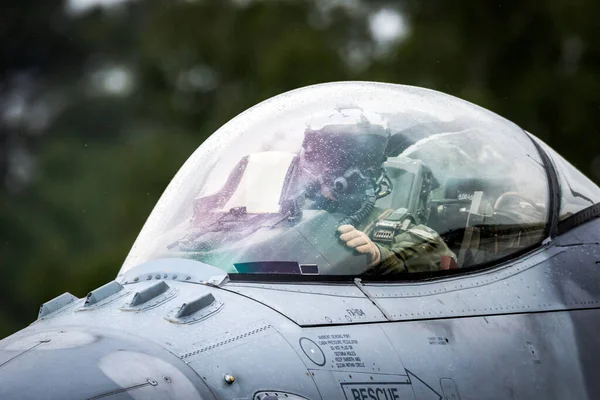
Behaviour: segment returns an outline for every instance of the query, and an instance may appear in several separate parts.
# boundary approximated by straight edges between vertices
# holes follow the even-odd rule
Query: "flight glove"
[[[340,235],[340,239],[344,242],[346,246],[361,254],[364,254],[368,256],[369,267],[377,265],[381,260],[381,254],[377,245],[363,232],[350,225],[342,225],[337,230]]]

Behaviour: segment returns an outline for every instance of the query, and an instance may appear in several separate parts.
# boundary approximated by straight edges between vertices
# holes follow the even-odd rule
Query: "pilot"
[[[396,273],[436,271],[454,266],[455,255],[447,246],[438,233],[425,225],[418,223],[407,209],[386,210],[376,207],[376,200],[390,194],[393,189],[383,167],[386,146],[390,135],[382,117],[356,108],[345,108],[336,110],[313,119],[306,129],[300,157],[301,170],[307,178],[305,196],[313,203],[312,207],[343,215],[336,233],[342,243],[357,254],[366,256],[368,265],[367,275],[383,275]],[[403,190],[400,186],[394,190]]]

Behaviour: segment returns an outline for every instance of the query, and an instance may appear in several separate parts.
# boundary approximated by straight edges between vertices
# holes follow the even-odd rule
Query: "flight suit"
[[[447,257],[456,260],[455,254],[450,250],[437,232],[427,226],[411,224],[396,233],[391,244],[384,244],[373,239],[372,234],[376,220],[385,220],[386,214],[379,211],[372,212],[370,221],[363,230],[371,239],[379,249],[381,256],[380,263],[370,268],[365,275],[383,275],[395,273],[406,273],[437,271],[441,269],[443,257]],[[373,219],[373,214],[377,215]]]

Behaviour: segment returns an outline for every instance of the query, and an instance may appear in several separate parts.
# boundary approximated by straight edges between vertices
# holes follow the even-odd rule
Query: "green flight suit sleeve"
[[[440,264],[443,256],[449,256],[456,259],[455,255],[447,246],[437,232],[424,225],[411,226],[408,230],[399,233],[395,236],[393,244],[389,247],[376,242],[381,254],[381,259],[380,263],[367,272],[367,274],[378,275],[407,272],[419,272],[436,271],[440,269]]]

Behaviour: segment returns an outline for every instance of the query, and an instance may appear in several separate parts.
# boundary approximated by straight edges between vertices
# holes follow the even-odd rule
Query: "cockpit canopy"
[[[123,266],[122,273],[141,263],[160,258],[185,258],[216,266],[228,273],[261,274],[361,276],[471,268],[498,261],[539,245],[548,233],[547,226],[551,216],[547,168],[538,146],[544,147],[560,172],[561,190],[568,182],[585,188],[585,199],[565,199],[561,213],[571,214],[600,201],[600,189],[542,143],[512,123],[471,103],[431,90],[390,84],[352,82],[317,85],[285,93],[255,106],[227,123],[200,146],[173,179],[146,223]],[[350,224],[367,236],[383,257],[376,266],[364,254],[351,249],[340,240],[338,227]]]

